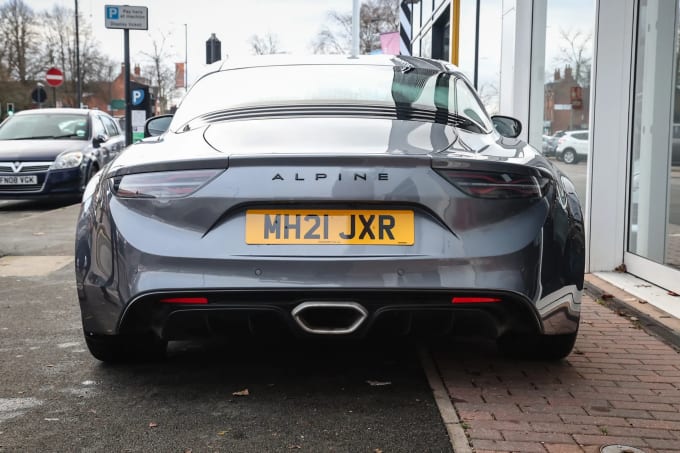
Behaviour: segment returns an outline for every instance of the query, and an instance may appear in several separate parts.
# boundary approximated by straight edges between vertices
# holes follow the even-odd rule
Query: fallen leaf
[[[634,322],[638,321],[638,318],[634,316],[631,316],[629,319],[629,320]]]
[[[611,294],[607,293],[603,293],[601,296],[601,299],[605,300],[609,300],[614,298],[615,297]]]
[[[220,431],[216,433],[218,434],[216,435],[223,436],[228,432],[226,431]]]
[[[43,232],[34,232],[33,235],[36,236],[42,236],[46,234]]]
[[[148,428],[154,428],[158,427],[158,424],[155,422],[150,422],[148,426],[150,427]]]
[[[638,300],[638,303],[643,304],[647,304],[647,301],[643,300]]]
[[[627,268],[625,264],[622,263],[614,269],[616,272],[620,272],[623,273],[627,272]]]
[[[55,366],[56,365],[48,364],[47,363],[46,367],[50,367],[50,368]]]
[[[383,453],[383,451],[381,449],[377,448],[375,450],[374,448],[374,453]]]
[[[59,418],[44,418],[45,421],[59,421]]]
[[[367,380],[366,383],[367,383],[371,386],[384,386],[391,385],[392,383],[388,381],[379,381]]]
[[[192,453],[192,449],[190,448],[186,448],[188,449],[185,449],[183,453]]]
[[[671,296],[677,297],[680,295],[672,291],[668,291],[668,293],[667,294]]]
[[[289,444],[288,449],[300,449],[302,448],[301,445],[290,445]]]
[[[235,396],[249,396],[249,391],[246,387],[246,389],[239,391],[233,392],[232,395]]]

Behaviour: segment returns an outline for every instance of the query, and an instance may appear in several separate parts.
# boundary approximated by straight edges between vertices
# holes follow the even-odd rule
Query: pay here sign
[[[144,30],[148,30],[148,8],[141,6],[117,5],[105,5],[105,27],[112,29],[123,29]]]

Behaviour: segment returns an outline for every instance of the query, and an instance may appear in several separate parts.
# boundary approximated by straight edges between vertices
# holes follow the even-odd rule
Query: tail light
[[[490,199],[539,198],[544,194],[549,182],[548,178],[529,175],[522,175],[510,173],[482,172],[477,172],[453,170],[437,170],[445,179],[465,193],[474,197]]]
[[[559,145],[563,144],[566,140],[566,137],[562,137],[558,139],[558,145]]]
[[[183,170],[134,174],[114,178],[113,189],[117,196],[128,198],[174,198],[186,196],[194,192],[223,171],[219,169],[205,169],[201,170]]]
[[[172,298],[168,298],[160,299],[160,303],[175,304],[207,304],[209,300],[205,297],[176,297]]]
[[[501,299],[496,297],[472,297],[460,296],[456,296],[452,298],[452,304],[481,303],[492,303],[501,302]]]

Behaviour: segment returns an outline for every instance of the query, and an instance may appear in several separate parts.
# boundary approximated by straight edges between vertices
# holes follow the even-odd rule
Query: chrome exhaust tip
[[[308,333],[326,335],[344,335],[353,333],[364,323],[368,316],[368,312],[361,304],[353,302],[305,302],[296,306],[291,313],[294,319],[301,329]]]

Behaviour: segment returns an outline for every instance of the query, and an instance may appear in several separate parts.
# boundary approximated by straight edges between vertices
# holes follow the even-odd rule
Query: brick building
[[[544,134],[551,135],[558,131],[587,129],[589,121],[589,105],[588,101],[590,94],[590,87],[581,87],[574,78],[572,68],[567,65],[562,72],[559,68],[554,71],[553,81],[545,83],[544,110]]]
[[[105,111],[114,116],[125,116],[125,65],[121,63],[121,70],[118,76],[112,82],[99,82],[93,85],[93,90],[89,93],[84,93],[82,102],[90,108],[94,108]],[[148,88],[151,93],[151,80],[141,76],[141,69],[139,65],[135,65],[130,75],[130,80]]]

